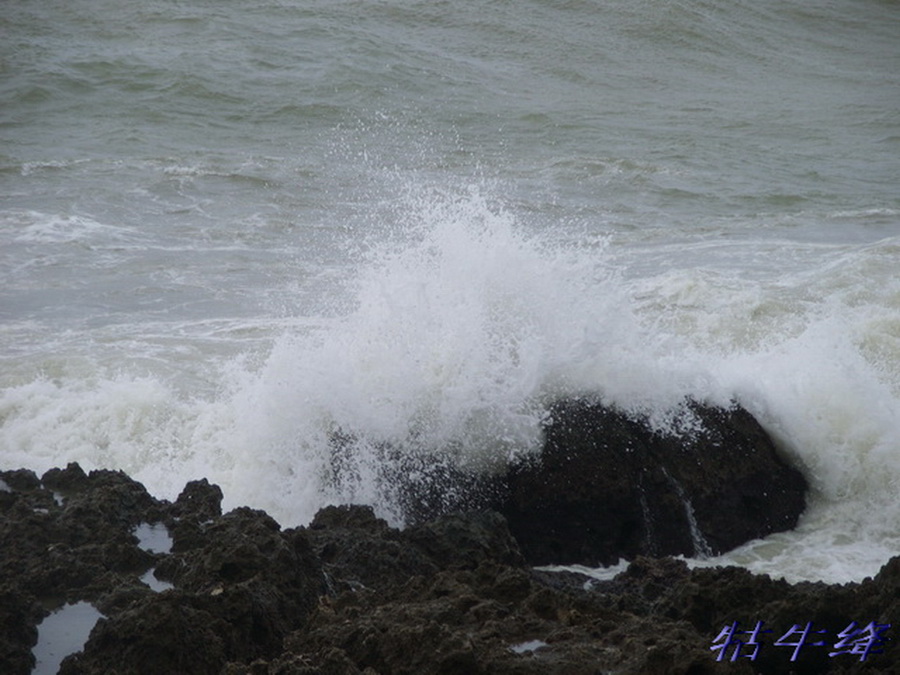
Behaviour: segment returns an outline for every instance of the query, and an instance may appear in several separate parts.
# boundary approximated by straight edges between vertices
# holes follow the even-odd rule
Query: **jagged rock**
[[[896,626],[900,613],[900,556],[889,561],[875,578],[849,584],[789,583],[735,568],[689,569],[683,560],[639,556],[611,582],[530,569],[524,563],[502,516],[490,512],[454,514],[402,530],[391,528],[367,507],[330,507],[319,512],[310,527],[284,530],[264,512],[243,508],[218,516],[218,488],[199,481],[186,487],[181,505],[155,500],[125,475],[108,472],[79,477],[79,469],[70,467],[41,482],[21,473],[9,483],[0,511],[0,673],[30,674],[37,623],[46,612],[38,602],[56,594],[69,600],[91,600],[106,616],[95,627],[82,653],[68,657],[61,668],[64,675],[176,673],[373,675],[386,672],[409,673],[574,674],[604,672],[665,675],[863,673],[898,673],[897,645],[890,639],[861,663],[858,653],[829,656],[830,645],[852,621]],[[172,552],[145,555],[176,587],[157,594],[139,581],[132,522],[177,522],[190,526],[176,532]],[[745,629],[762,620],[767,630],[757,660],[717,661],[712,646],[722,627],[736,621]],[[789,661],[793,648],[774,644],[782,634],[808,622],[827,633],[829,648],[806,645],[796,662]],[[90,517],[99,530],[69,529],[72,507]],[[324,584],[317,551],[324,557],[331,585]],[[69,491],[60,504],[50,490]]]
[[[387,597],[344,593],[318,609],[305,630],[296,632],[285,641],[286,652],[276,663],[290,663],[289,655],[319,664],[338,650],[343,669],[331,672],[411,672],[427,674],[463,673],[520,674],[621,672],[626,673],[751,673],[747,664],[718,664],[709,656],[708,641],[689,624],[662,617],[640,617],[626,611],[607,608],[582,591],[580,595],[562,593],[539,585],[525,569],[485,562],[474,569],[442,571],[429,578],[416,577]]]
[[[448,513],[473,510],[495,510],[505,517],[527,560],[534,564],[571,563],[610,564],[642,554],[703,556],[724,552],[756,538],[794,527],[805,507],[806,482],[801,473],[782,458],[770,437],[749,412],[736,404],[728,409],[686,400],[671,432],[655,428],[646,420],[587,398],[561,400],[550,408],[541,453],[517,461],[503,474],[483,474],[455,465],[452,453],[378,444],[366,450],[376,454],[377,484],[382,487],[382,498],[399,508],[408,524],[415,525]],[[332,479],[336,486],[357,476],[353,453],[361,441],[349,434],[336,433],[332,438]]]
[[[667,619],[638,619],[625,609],[610,609],[592,600],[584,590],[584,579],[565,592],[541,582],[544,573],[532,573],[526,567],[499,513],[459,513],[401,531],[389,527],[366,507],[329,507],[320,511],[310,528],[310,535],[332,577],[332,593],[317,609],[306,628],[285,639],[286,652],[269,664],[258,664],[261,672],[312,673],[406,672],[427,673],[594,673],[605,668],[634,673],[751,673],[738,664],[726,669],[710,658],[706,642],[689,623]],[[659,586],[689,575],[684,563],[674,561],[655,575]],[[527,646],[537,639],[541,645],[530,651]]]
[[[456,567],[467,568],[489,559],[519,564],[522,560],[517,544],[510,534],[502,516],[493,512],[479,512],[467,514],[452,514],[402,530],[391,529],[384,520],[375,517],[369,506],[330,506],[319,511],[309,527],[309,535],[331,579],[341,579],[352,588],[365,588],[375,590],[400,585],[413,576],[434,574],[437,570]]]
[[[439,449],[419,447],[414,443],[395,446],[387,442],[371,443],[352,434],[337,430],[330,437],[330,486],[336,493],[351,492],[363,473],[375,473],[374,483],[380,502],[392,504],[407,524],[421,523],[449,513],[490,509],[501,503],[505,497],[505,485],[502,477],[488,476],[459,466],[456,452]]]
[[[89,477],[77,463],[69,463],[65,469],[53,468],[49,469],[41,478],[41,483],[47,488],[57,491],[63,495],[81,491],[89,485]]]
[[[40,489],[40,481],[34,472],[26,469],[20,469],[8,471],[0,472],[0,477],[12,491],[28,491]]]
[[[179,495],[172,509],[172,515],[176,518],[187,518],[201,522],[213,519],[222,514],[221,505],[223,494],[220,487],[209,483],[207,479],[202,479],[188,482],[183,490]]]
[[[174,583],[175,590],[142,596],[98,624],[83,652],[66,660],[63,672],[69,675],[113,672],[144,673],[219,673],[228,661],[248,662],[280,652],[283,637],[303,624],[325,589],[321,570],[303,529],[284,530],[266,513],[242,507],[208,522],[203,508],[198,510],[205,522],[195,524],[201,535],[192,539],[187,549],[161,556],[155,575]]]
[[[7,583],[38,598],[81,596],[76,599],[94,599],[101,593],[108,578],[145,569],[151,565],[154,558],[136,546],[137,542],[132,533],[133,527],[156,508],[156,503],[140,485],[123,474],[111,472],[94,472],[88,477],[74,464],[66,471],[80,487],[61,499],[38,480],[13,479],[17,489],[7,494],[10,498],[0,522],[0,587]],[[46,482],[55,486],[54,480],[66,472],[51,472]]]
[[[554,406],[545,429],[545,442],[540,456],[513,467],[507,477],[508,499],[497,507],[506,517],[528,560],[536,564],[562,563],[609,564],[641,554],[659,555],[674,554],[699,555],[723,552],[750,540],[794,527],[805,506],[806,483],[802,475],[781,458],[770,438],[747,411],[739,407],[724,409],[691,403],[684,409],[691,426],[683,432],[661,433],[648,423],[590,400],[566,400]]]
[[[75,675],[107,673],[190,673],[213,675],[219,673],[226,660],[225,646],[220,634],[225,628],[212,615],[191,605],[191,598],[178,594],[165,594],[134,609],[125,611],[110,619],[101,619],[93,630],[85,651],[68,657],[63,662],[59,675]]]
[[[370,506],[327,506],[316,514],[308,529],[309,537],[321,561],[333,590],[358,589],[377,589],[401,584],[412,576],[435,573],[437,567],[419,549],[405,545],[398,530],[390,528],[384,520],[376,518]]]
[[[0,672],[15,674],[20,673],[30,673],[34,665],[34,658],[31,652],[31,646],[37,642],[37,632],[36,625],[40,617],[40,612],[33,598],[12,588],[0,588]]]
[[[461,568],[471,568],[486,560],[498,561],[505,564],[518,565],[525,563],[517,542],[510,534],[506,520],[501,514],[491,511],[482,511],[460,514],[452,514],[403,530],[403,539],[424,552],[442,569]]]
[[[121,472],[94,471],[86,475],[76,463],[63,470],[49,470],[40,481],[31,471],[4,472],[0,520],[0,672],[14,675],[30,673],[38,622],[49,613],[38,601],[58,606],[65,602],[88,601],[104,613],[83,653],[67,658],[62,671],[73,674],[219,672],[228,661],[246,662],[280,653],[283,637],[303,624],[325,588],[320,565],[302,529],[284,530],[264,512],[243,508],[220,516],[221,490],[204,480],[188,483],[175,505],[151,497],[144,487]],[[143,550],[134,528],[143,523],[171,523],[176,545],[170,553]],[[140,578],[156,565],[157,578],[171,578],[177,588],[156,594]]]

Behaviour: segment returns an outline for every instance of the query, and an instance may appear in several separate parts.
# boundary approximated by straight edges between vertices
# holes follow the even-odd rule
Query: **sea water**
[[[35,658],[35,664],[31,675],[56,675],[64,658],[82,650],[94,626],[104,616],[88,602],[78,602],[67,604],[53,612],[43,619],[38,626],[38,640],[32,651]]]
[[[263,0],[255,3],[152,0],[128,6],[107,0],[51,0],[6,6],[0,22],[0,467],[43,470],[75,460],[87,468],[124,469],[160,497],[173,499],[189,479],[206,477],[223,487],[226,508],[244,504],[268,510],[284,525],[304,524],[327,502],[368,502],[395,524],[400,520],[379,449],[388,443],[403,453],[434,453],[488,472],[538,448],[545,407],[557,397],[590,393],[667,425],[685,395],[724,405],[736,399],[758,418],[811,483],[809,506],[798,527],[698,564],[733,563],[786,578],[843,581],[873,575],[900,545],[900,202],[900,6],[883,0],[855,2],[749,1],[480,2]],[[330,462],[336,432],[353,441],[349,458],[337,477]]]

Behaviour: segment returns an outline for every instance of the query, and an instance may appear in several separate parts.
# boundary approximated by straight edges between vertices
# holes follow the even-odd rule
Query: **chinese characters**
[[[858,656],[860,661],[864,661],[872,654],[882,653],[884,644],[888,639],[884,634],[892,624],[879,624],[873,621],[860,628],[853,620],[845,629],[838,633],[837,640],[832,643],[832,650],[828,652],[829,658],[842,655]],[[739,630],[740,623],[736,621],[724,626],[714,641],[710,651],[718,651],[717,661],[729,660],[733,662],[743,657],[755,661],[763,644],[761,638],[764,634],[774,633],[773,629],[763,629],[764,622],[759,620],[751,630]],[[824,637],[828,632],[824,629],[814,629],[812,621],[804,625],[796,624],[772,643],[775,647],[793,648],[789,661],[796,661],[803,647],[826,647],[829,643]]]

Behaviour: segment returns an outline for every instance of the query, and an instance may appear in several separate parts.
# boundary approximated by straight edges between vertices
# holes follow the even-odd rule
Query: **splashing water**
[[[496,470],[516,455],[537,451],[545,408],[555,397],[591,392],[616,405],[648,415],[657,425],[676,424],[678,404],[687,395],[721,404],[735,398],[756,415],[812,483],[811,504],[796,532],[779,534],[700,564],[731,562],[794,579],[846,580],[871,574],[900,547],[900,508],[893,499],[900,476],[900,307],[898,282],[885,272],[900,249],[893,239],[869,245],[787,245],[772,250],[792,259],[791,273],[761,277],[734,265],[733,248],[703,246],[704,266],[694,266],[690,246],[680,266],[650,264],[661,249],[617,244],[614,238],[584,227],[567,240],[526,224],[475,190],[452,193],[429,189],[405,198],[389,228],[355,244],[362,253],[342,287],[349,301],[343,310],[310,317],[287,317],[268,344],[235,355],[187,360],[187,379],[211,382],[205,393],[189,393],[166,371],[106,366],[88,333],[74,357],[25,365],[8,376],[0,396],[0,454],[4,464],[44,469],[69,462],[124,469],[161,496],[173,497],[188,479],[205,476],[223,486],[228,506],[246,503],[269,511],[284,524],[305,524],[322,505],[334,501],[367,502],[396,523],[399,518],[391,489],[383,483],[386,444],[403,454],[430,453],[469,467]],[[333,439],[338,432],[353,441],[340,481],[333,474]],[[875,274],[888,281],[873,290],[869,279]]]

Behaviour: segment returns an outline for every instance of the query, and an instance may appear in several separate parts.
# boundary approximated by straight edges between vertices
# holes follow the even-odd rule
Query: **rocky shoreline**
[[[639,556],[612,581],[597,581],[572,572],[545,572],[528,564],[503,515],[488,510],[444,515],[398,530],[375,517],[367,506],[338,506],[322,509],[308,527],[283,529],[266,513],[244,507],[221,514],[222,490],[204,480],[190,482],[174,503],[153,498],[142,485],[118,471],[85,471],[74,463],[39,476],[24,470],[0,472],[0,672],[16,675],[31,673],[41,619],[66,603],[87,601],[102,613],[82,650],[65,658],[59,671],[65,675],[113,673],[272,675],[383,673],[853,673],[900,672],[894,639],[863,652],[859,639],[831,657],[838,634],[854,621],[862,626],[894,624],[900,610],[900,556],[889,561],[875,578],[848,584],[788,583],[735,568],[690,569],[676,558]],[[736,622],[747,632],[763,620],[756,659],[749,643],[733,662],[734,641],[718,662],[721,629]],[[165,525],[172,546],[150,551],[138,535],[146,524]],[[801,650],[791,645],[809,621],[814,626]],[[148,584],[148,573],[172,586],[157,591]]]

